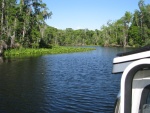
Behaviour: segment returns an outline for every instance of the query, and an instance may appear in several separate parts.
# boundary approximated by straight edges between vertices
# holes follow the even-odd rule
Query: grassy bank
[[[4,56],[5,58],[16,57],[23,57],[34,56],[38,56],[46,54],[57,54],[68,53],[79,52],[83,52],[87,51],[94,50],[94,48],[89,48],[73,47],[54,47],[51,49],[42,49],[44,48],[40,49],[28,49],[30,48],[26,49],[25,48],[19,49],[13,49],[5,51]]]

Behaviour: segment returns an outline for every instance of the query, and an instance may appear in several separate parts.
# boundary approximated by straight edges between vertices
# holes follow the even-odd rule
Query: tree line
[[[138,3],[139,9],[136,9],[133,14],[130,12],[126,11],[124,15],[120,19],[113,21],[109,20],[106,25],[104,25],[99,29],[94,30],[82,29],[75,30],[71,28],[67,28],[64,30],[58,29],[50,26],[45,23],[45,19],[51,18],[52,12],[48,11],[47,5],[41,1],[43,0],[17,0],[19,1],[13,0],[0,0],[1,5],[0,12],[0,38],[1,44],[4,40],[9,48],[14,48],[20,46],[27,48],[43,48],[41,47],[48,48],[54,45],[66,46],[83,45],[92,45],[115,46],[121,46],[125,47],[130,46],[138,47],[150,44],[150,4],[145,4],[144,0],[140,0]]]
[[[47,39],[51,40],[51,43],[55,45],[94,45],[113,46],[120,46],[125,47],[129,46],[136,47],[144,46],[150,44],[150,4],[145,4],[144,0],[140,0],[138,3],[139,10],[137,9],[135,10],[133,14],[131,12],[127,11],[125,13],[121,18],[115,21],[113,21],[109,20],[106,25],[103,25],[100,30],[96,29],[97,30],[91,30],[85,29],[73,30],[72,28],[68,28],[64,30],[59,30],[55,28],[49,27],[46,30],[46,35]]]
[[[140,0],[138,3],[139,10],[136,9],[133,14],[127,11],[128,12],[125,12],[124,16],[119,19],[119,20],[112,22],[113,21],[108,21],[107,26],[103,26],[102,28],[102,32],[101,32],[103,36],[104,43],[102,44],[107,45],[120,45],[124,47],[128,46],[132,46],[137,47],[144,46],[150,44],[150,4],[145,4],[144,0]]]
[[[43,0],[0,0],[0,46],[1,44],[0,48],[13,48],[22,46],[23,47],[27,47],[42,46],[40,43],[44,37],[44,32],[47,26],[45,22],[45,19],[51,18],[52,12],[49,12],[47,6],[46,8],[46,4],[41,1]]]

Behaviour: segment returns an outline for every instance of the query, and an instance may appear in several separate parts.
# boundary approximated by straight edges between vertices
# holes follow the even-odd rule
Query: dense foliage
[[[4,42],[8,45],[9,48],[14,48],[19,46],[28,47],[35,47],[42,46],[41,44],[44,37],[44,32],[47,26],[44,20],[50,17],[53,14],[50,12],[48,12],[48,10],[46,6],[47,5],[43,3],[42,0],[0,0],[0,39],[1,43]]]
[[[46,5],[40,0],[0,0],[0,37],[0,44],[5,48],[15,48],[19,47],[30,48],[48,48],[54,45],[58,45],[62,46],[67,45],[93,45],[116,46],[142,46],[146,45],[150,43],[150,4],[144,4],[144,0],[140,0],[137,5],[139,6],[139,10],[135,10],[133,14],[129,12],[125,12],[124,16],[119,19],[115,21],[108,21],[107,24],[102,26],[100,30],[94,30],[82,29],[74,30],[71,28],[67,28],[64,30],[59,29],[49,26],[45,23],[45,19],[50,18],[53,12],[48,12]]]
[[[145,5],[144,0],[140,0],[137,5],[139,6],[139,10],[135,10],[135,11],[133,14],[127,11],[128,12],[125,12],[124,16],[119,19],[115,21],[113,21],[109,20],[106,25],[103,25],[100,30],[93,30],[83,29],[73,30],[72,28],[68,28],[64,30],[57,29],[49,26],[47,28],[45,32],[45,40],[53,45],[94,45],[113,46],[124,46],[122,47],[130,46],[137,47],[146,45],[150,43],[150,4]]]

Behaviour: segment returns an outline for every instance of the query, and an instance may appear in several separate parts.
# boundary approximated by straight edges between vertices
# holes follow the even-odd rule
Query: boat
[[[117,54],[117,55],[113,60],[113,67],[112,72],[113,74],[120,73],[121,73],[120,90],[120,91],[117,97],[114,109],[114,113],[150,113],[150,46],[146,46],[129,52],[128,52]]]

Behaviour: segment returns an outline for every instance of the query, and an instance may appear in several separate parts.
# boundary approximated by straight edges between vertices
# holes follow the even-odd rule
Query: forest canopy
[[[7,48],[15,48],[19,47],[30,48],[49,48],[55,45],[63,46],[86,45],[91,45],[114,46],[119,46],[128,47],[126,46],[138,47],[150,44],[150,4],[145,4],[144,0],[140,0],[137,5],[138,5],[139,9],[135,9],[134,13],[127,11],[125,13],[120,19],[113,21],[109,19],[106,25],[101,26],[101,29],[91,30],[85,29],[81,29],[75,30],[71,28],[67,28],[64,30],[55,28],[46,24],[45,20],[50,18],[52,16],[52,12],[48,10],[47,5],[41,1],[43,0],[19,0],[17,3],[16,0],[0,0],[0,37],[0,45],[7,46]]]
[[[44,38],[44,32],[47,26],[45,22],[45,19],[51,18],[52,12],[49,12],[47,6],[46,8],[46,4],[41,1],[43,0],[0,0],[0,8],[1,6],[0,13],[0,20],[1,18],[0,25],[0,37],[1,43],[6,42],[9,48],[14,48],[17,46],[30,47],[41,46],[40,44]]]

